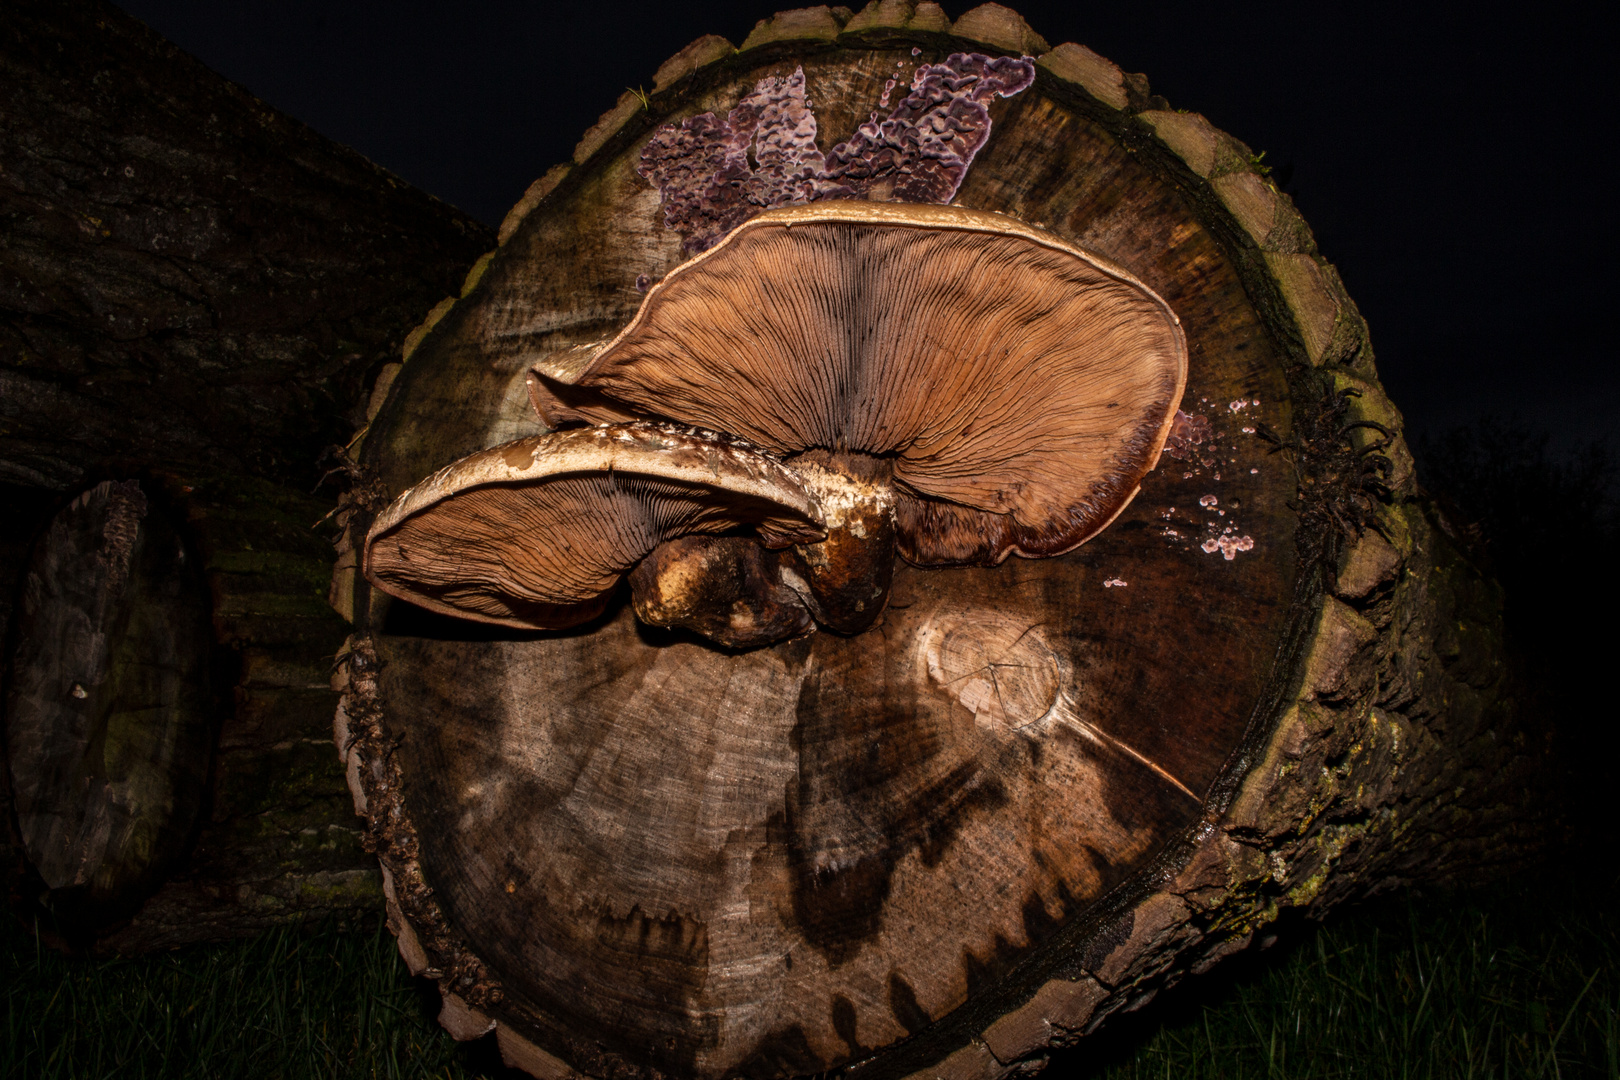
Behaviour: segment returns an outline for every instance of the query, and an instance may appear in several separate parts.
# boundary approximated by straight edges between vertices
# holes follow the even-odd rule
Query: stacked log
[[[109,3],[22,1],[0,12],[0,255],[6,283],[0,299],[0,474],[7,511],[0,529],[0,591],[8,643],[5,786],[29,801],[16,815],[6,802],[8,890],[23,917],[79,946],[130,952],[247,933],[266,925],[329,913],[352,918],[378,909],[378,878],[346,816],[343,778],[326,751],[334,698],[327,682],[345,627],[326,605],[331,537],[312,528],[334,509],[335,488],[314,497],[327,447],[351,440],[380,371],[398,359],[421,313],[460,288],[470,264],[495,241],[489,230],[232,85]],[[93,812],[118,806],[125,827],[93,840]],[[97,677],[167,668],[188,673],[174,682]],[[105,576],[118,551],[139,553],[117,583]],[[60,636],[71,622],[95,638]]]

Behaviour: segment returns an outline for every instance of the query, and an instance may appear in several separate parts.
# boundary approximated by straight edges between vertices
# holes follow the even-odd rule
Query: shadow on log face
[[[131,915],[187,853],[203,805],[213,738],[214,704],[210,690],[211,604],[199,561],[158,506],[150,504],[139,482],[104,483],[82,495],[56,517],[38,546],[22,586],[5,705],[5,737],[17,823],[25,850],[47,892],[40,902],[63,925],[89,934]]]
[[[621,1039],[612,1052],[669,1069],[757,1068],[785,1035],[757,1025],[785,1015],[821,1066],[903,1037],[997,981],[1198,817],[1202,799],[1244,726],[1277,631],[1227,634],[1230,606],[1247,589],[1279,589],[1293,567],[1288,544],[1245,564],[1169,554],[1133,573],[1129,591],[1102,585],[1140,539],[1124,530],[1066,558],[962,571],[897,570],[893,604],[873,631],[850,638],[824,633],[756,652],[731,653],[683,641],[649,641],[625,609],[589,633],[481,643],[386,635],[378,640],[381,683],[427,877],[453,925],[470,938],[535,1022],[577,1027],[611,1011]]]
[[[872,629],[732,653],[640,627],[620,608],[583,634],[470,641],[425,633],[361,605],[340,722],[350,774],[393,887],[391,919],[408,962],[439,979],[447,1005],[492,1024],[510,1058],[539,1075],[767,1077],[847,1067],[853,1075],[992,1078],[1037,1067],[1048,1049],[1238,949],[1284,905],[1316,911],[1445,855],[1448,830],[1495,834],[1502,822],[1477,808],[1513,802],[1451,782],[1466,761],[1512,788],[1515,751],[1496,741],[1491,610],[1477,615],[1479,682],[1471,691],[1435,657],[1442,629],[1457,622],[1401,442],[1360,438],[1400,423],[1378,387],[1363,326],[1290,204],[1255,171],[1249,148],[1149,96],[1144,82],[1069,44],[1043,57],[1033,87],[994,108],[995,130],[960,187],[959,205],[1009,213],[1122,266],[1170,304],[1187,334],[1189,378],[1165,453],[1119,518],[1083,547],[1047,560],[932,572],[897,564],[888,607]],[[770,39],[608,116],[577,165],[554,173],[512,219],[481,283],[406,367],[366,443],[365,464],[395,493],[467,452],[531,433],[522,373],[553,360],[561,370],[630,322],[646,281],[665,278],[686,256],[636,169],[652,128],[803,77],[832,139],[860,121],[901,69],[939,59],[940,35],[887,27],[845,41]],[[1017,20],[992,4],[971,18]]]

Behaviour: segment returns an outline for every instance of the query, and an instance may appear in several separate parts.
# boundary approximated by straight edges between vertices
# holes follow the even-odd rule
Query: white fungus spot
[[[1104,582],[1104,588],[1124,587],[1128,584],[1125,580],[1118,578],[1113,578]]]
[[[1212,494],[1208,494],[1201,497],[1199,501],[1200,505],[1205,508],[1210,508],[1216,506],[1218,502],[1218,497]]]

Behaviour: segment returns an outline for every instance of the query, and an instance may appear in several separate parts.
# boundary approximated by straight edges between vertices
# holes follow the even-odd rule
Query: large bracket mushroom
[[[843,201],[782,209],[759,215],[658,283],[626,329],[572,372],[535,369],[528,382],[535,409],[553,433],[473,454],[407,492],[381,515],[367,539],[366,574],[380,589],[436,611],[519,628],[563,628],[597,616],[618,580],[631,570],[632,604],[645,623],[692,629],[733,648],[768,644],[822,626],[847,634],[868,629],[885,607],[896,554],[929,567],[997,564],[1011,554],[1037,559],[1065,553],[1095,535],[1122,511],[1158,460],[1186,383],[1186,344],[1178,320],[1164,301],[1124,269],[1007,216],[952,207]]]
[[[648,415],[732,433],[778,456],[817,499],[829,534],[772,555],[779,577],[804,584],[804,602],[822,625],[850,634],[868,627],[883,609],[895,551],[919,566],[995,565],[1012,553],[1033,559],[1063,554],[1094,536],[1126,507],[1159,457],[1185,386],[1187,355],[1179,320],[1164,301],[1128,271],[1008,216],[946,206],[839,201],[780,209],[753,218],[654,286],[630,325],[575,371],[536,369],[530,387],[536,408],[550,428]],[[690,566],[702,543],[687,542],[682,566]]]

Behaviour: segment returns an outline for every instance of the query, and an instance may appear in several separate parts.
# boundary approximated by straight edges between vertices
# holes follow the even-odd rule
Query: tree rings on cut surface
[[[875,579],[869,550],[828,571],[827,595],[861,603],[852,582],[887,590],[887,605],[860,634],[815,633],[742,651],[637,622],[631,608],[674,626],[732,625],[731,591],[750,579],[792,591],[793,545],[773,553],[776,578],[734,534],[675,539],[630,574],[637,596],[609,595],[596,620],[563,634],[474,634],[373,593],[361,608],[349,724],[370,724],[357,772],[404,918],[448,991],[533,1046],[592,1076],[783,1077],[837,1068],[931,1069],[1053,980],[1088,978],[1130,933],[1130,904],[1161,881],[1178,847],[1224,805],[1249,732],[1266,727],[1296,680],[1311,595],[1296,547],[1295,473],[1256,432],[1293,433],[1290,367],[1301,362],[1259,258],[1231,246],[1232,223],[1167,153],[1142,151],[1137,122],[1045,73],[1015,96],[987,102],[995,124],[946,209],[829,202],[753,218],[702,256],[690,256],[637,167],[657,125],[726,115],[763,80],[802,76],[826,140],[842,139],[870,116],[894,74],[971,47],[899,31],[852,47],[775,43],[693,76],[572,172],[512,233],[481,279],[404,367],[365,444],[365,465],[398,493],[466,455],[541,434],[525,378],[552,422],[661,416],[742,437],[793,470],[874,478],[894,497],[892,578]],[[691,578],[726,583],[709,607],[661,585]],[[1179,404],[1187,437],[1158,457]],[[878,494],[848,500],[861,523]]]
[[[18,827],[28,859],[49,893],[48,907],[78,928],[95,928],[128,916],[187,851],[207,783],[212,734],[209,664],[212,647],[209,597],[199,565],[161,509],[149,503],[138,481],[105,482],[81,495],[58,514],[37,546],[22,587],[5,701],[4,732]]]

